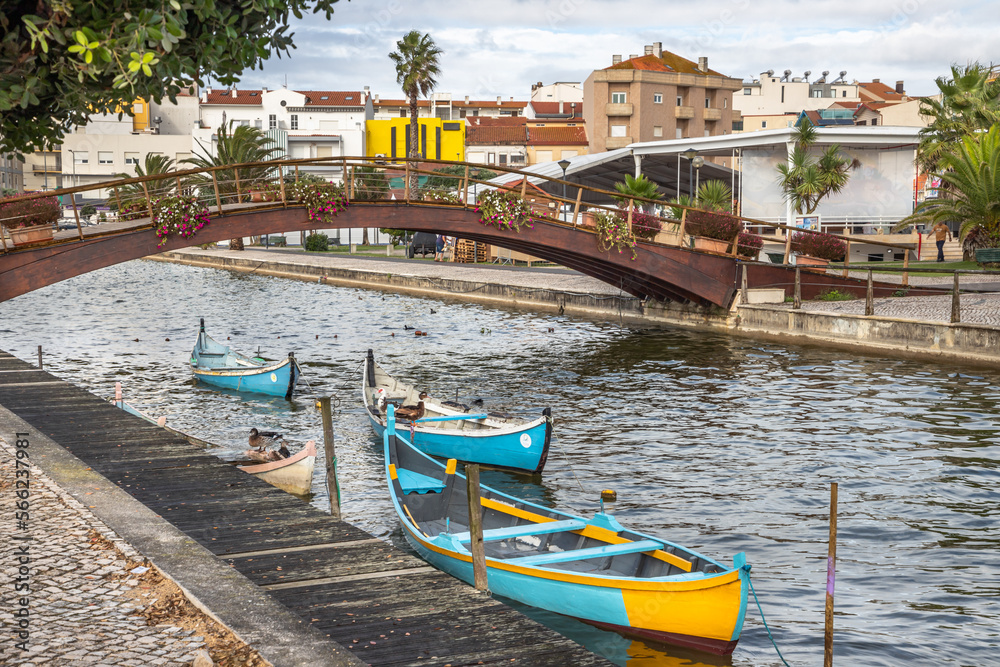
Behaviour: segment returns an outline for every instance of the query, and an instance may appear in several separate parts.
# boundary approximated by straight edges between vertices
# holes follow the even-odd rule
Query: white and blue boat
[[[395,406],[397,424],[403,424],[410,433],[413,445],[426,454],[446,459],[453,458],[463,462],[477,463],[488,467],[529,473],[540,473],[546,463],[551,439],[552,421],[550,408],[545,408],[541,417],[533,420],[520,419],[504,413],[479,411],[456,402],[439,400],[393,378],[375,362],[372,350],[368,350],[363,376],[362,396],[372,427],[380,438],[388,425],[386,410],[389,405]]]
[[[731,567],[677,544],[623,528],[613,516],[600,512],[588,519],[564,513],[481,486],[481,525],[488,589],[494,594],[574,618],[627,635],[723,655],[731,654],[740,638],[747,604],[750,568],[743,553],[737,554]],[[474,582],[467,482],[453,458],[444,465],[412,447],[404,429],[396,430],[391,405],[389,425],[383,436],[386,476],[392,502],[408,542],[424,560],[441,570],[470,584]]]
[[[290,398],[301,373],[293,353],[289,353],[288,358],[276,363],[271,363],[259,358],[251,358],[236,352],[228,346],[219,343],[206,334],[204,319],[201,318],[198,338],[191,355],[190,363],[196,378],[208,384],[238,391],[251,392]]]

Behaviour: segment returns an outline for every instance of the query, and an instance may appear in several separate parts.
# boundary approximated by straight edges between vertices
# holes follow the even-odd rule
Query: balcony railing
[[[605,110],[607,117],[627,117],[633,115],[633,105],[630,103],[607,103]]]
[[[694,116],[694,108],[691,106],[676,106],[674,110],[675,118],[680,119],[692,119]]]

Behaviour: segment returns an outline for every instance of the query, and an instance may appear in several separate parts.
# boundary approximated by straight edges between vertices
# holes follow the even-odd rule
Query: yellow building
[[[418,148],[420,156],[426,159],[465,161],[465,123],[461,121],[448,121],[438,118],[418,118],[419,129]],[[367,157],[381,157],[390,158],[405,157],[408,153],[410,138],[410,119],[401,117],[383,120],[366,120],[366,133],[365,142]]]

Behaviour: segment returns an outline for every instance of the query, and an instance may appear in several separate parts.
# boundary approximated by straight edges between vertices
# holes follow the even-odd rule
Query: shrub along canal
[[[1000,372],[864,356],[813,347],[788,347],[717,334],[669,328],[641,329],[551,315],[532,315],[479,306],[139,260],[88,274],[0,304],[0,348],[32,362],[42,344],[46,369],[103,397],[121,380],[127,400],[174,426],[217,444],[211,452],[232,460],[246,447],[250,428],[283,431],[295,449],[309,439],[323,441],[315,395],[332,394],[344,519],[402,545],[382,476],[381,449],[368,424],[359,398],[360,364],[369,346],[386,370],[439,396],[482,400],[489,409],[534,416],[550,405],[556,421],[551,455],[543,476],[532,478],[486,470],[483,483],[584,516],[598,510],[601,489],[616,489],[618,500],[608,508],[627,526],[689,546],[721,561],[745,550],[767,619],[782,652],[791,664],[822,664],[829,482],[839,481],[839,538],[834,653],[842,664],[986,664],[996,660],[1000,615],[1000,525],[993,519],[1000,496]],[[293,400],[221,391],[196,383],[187,364],[202,316],[213,338],[275,360],[293,350],[305,373]],[[649,646],[547,614],[532,614],[622,665],[717,664],[705,656]],[[779,664],[752,599],[742,640],[731,661],[738,666]],[[318,463],[311,503],[328,507]],[[429,332],[418,338],[406,326]]]

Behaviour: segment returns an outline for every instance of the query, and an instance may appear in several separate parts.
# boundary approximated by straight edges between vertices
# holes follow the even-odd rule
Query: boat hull
[[[255,465],[238,466],[240,470],[251,474],[274,486],[287,492],[298,495],[308,495],[311,491],[315,462],[317,451],[314,441],[309,441],[303,449],[287,459]]]
[[[737,645],[745,613],[747,585],[743,571],[734,571],[718,577],[684,582],[644,581],[577,575],[570,572],[522,567],[487,558],[488,589],[494,594],[571,617],[627,635],[695,649],[719,655],[730,655]],[[415,534],[404,521],[404,536],[420,557],[437,568],[471,585],[475,583],[471,556],[446,550]]]
[[[249,370],[245,369],[201,368],[192,366],[192,370],[198,379],[213,386],[240,391],[290,398],[300,374],[297,364],[293,359],[288,358],[280,363]]]
[[[530,423],[518,429],[500,433],[462,434],[415,426],[410,438],[407,424],[397,422],[397,428],[407,433],[409,438],[417,449],[431,456],[447,459],[453,458],[463,462],[477,463],[493,468],[540,474],[546,462],[551,438],[551,422],[547,417]],[[385,431],[385,422],[369,414],[370,423],[377,436],[381,439]]]

